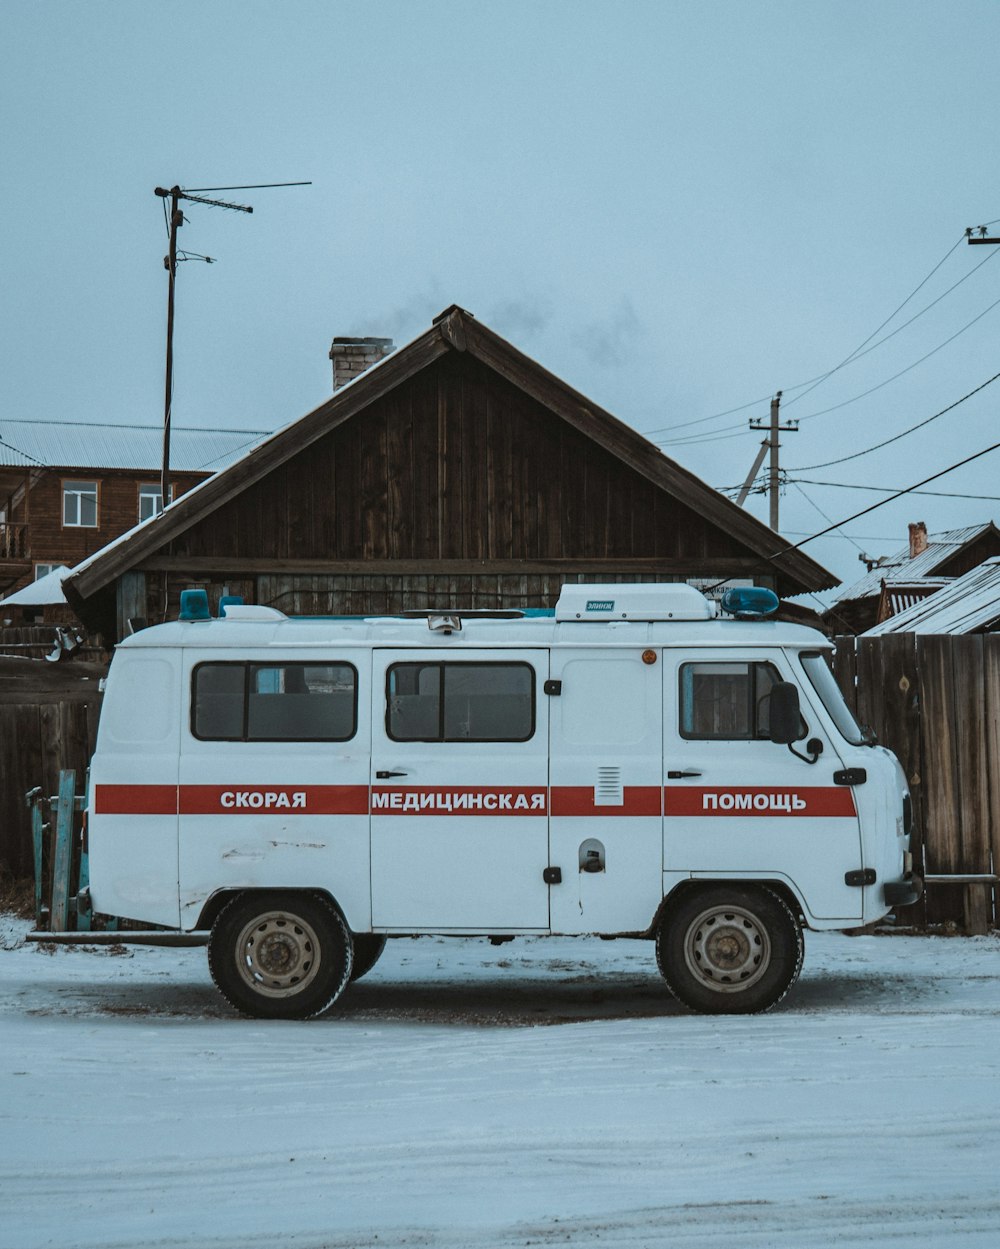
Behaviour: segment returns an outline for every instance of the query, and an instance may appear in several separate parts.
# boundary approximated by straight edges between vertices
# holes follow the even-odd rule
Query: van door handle
[[[681,771],[668,771],[667,775],[669,779],[678,779],[699,777],[703,774],[699,771],[690,769]]]
[[[409,774],[405,771],[379,770],[376,773],[376,779],[387,779],[397,777],[403,777]]]

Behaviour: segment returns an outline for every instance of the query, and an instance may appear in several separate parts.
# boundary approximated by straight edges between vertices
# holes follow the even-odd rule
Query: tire
[[[386,935],[372,933],[370,934],[353,934],[353,962],[350,977],[351,982],[358,980],[367,974],[376,964],[384,951],[387,941]]]
[[[328,901],[315,895],[292,892],[273,892],[238,895],[219,915],[213,927],[208,948],[209,967],[216,986],[229,1003],[244,1015],[258,1018],[301,1019],[316,1017],[335,1003],[350,979],[352,965],[351,933],[339,911]]]
[[[762,1013],[779,1003],[798,978],[805,950],[800,922],[779,895],[764,887],[730,885],[704,886],[683,894],[673,906],[668,902],[656,934],[657,965],[672,994],[690,1009],[703,1013],[728,1014]]]

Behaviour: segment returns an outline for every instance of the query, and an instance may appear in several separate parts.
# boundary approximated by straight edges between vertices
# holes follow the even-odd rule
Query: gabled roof
[[[448,352],[469,353],[664,491],[677,498],[761,557],[762,570],[771,569],[797,586],[791,593],[830,588],[838,582],[833,575],[800,551],[794,550],[775,532],[662,453],[659,448],[529,358],[462,309],[454,305],[438,316],[429,329],[393,354],[378,362],[311,412],[285,426],[226,469],[183,495],[156,517],[130,531],[75,568],[67,582],[71,594],[86,599],[253,484]]]
[[[898,582],[886,580],[883,584],[878,607],[878,620],[882,621],[905,610],[911,606],[935,593],[944,586],[950,584],[955,578],[926,577],[915,582],[907,580]]]
[[[113,469],[147,471],[158,475],[162,464],[163,426],[125,425],[71,421],[34,421],[3,418],[0,422],[0,466],[35,468]],[[261,430],[201,429],[171,425],[170,468],[178,472],[216,472],[230,464],[270,432]]]
[[[965,527],[929,535],[926,549],[911,559],[908,545],[891,556],[884,557],[862,578],[839,593],[833,602],[842,603],[877,596],[881,593],[883,580],[889,585],[897,583],[909,584],[932,575],[946,562],[984,534],[992,531],[1000,543],[1000,530],[991,521],[978,525]]]
[[[962,577],[957,578],[927,597],[861,635],[865,637],[875,637],[893,633],[950,634],[966,634],[988,630],[1000,620],[1000,557],[991,557]]]

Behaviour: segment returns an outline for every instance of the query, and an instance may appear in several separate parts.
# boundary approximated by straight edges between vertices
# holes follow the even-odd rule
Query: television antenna
[[[177,234],[185,219],[179,203],[186,201],[252,214],[253,207],[205,197],[210,193],[297,186],[309,186],[312,182],[289,182],[285,183],[219,187],[185,188],[175,185],[168,189],[156,187],[153,193],[163,200],[169,238],[168,253],[163,262],[168,274],[168,294],[165,387],[160,509],[165,508],[169,495],[169,467],[173,361],[173,339],[176,273],[178,264],[188,260],[200,260],[207,263],[215,263],[214,258],[177,249]],[[166,202],[169,198],[169,210]]]

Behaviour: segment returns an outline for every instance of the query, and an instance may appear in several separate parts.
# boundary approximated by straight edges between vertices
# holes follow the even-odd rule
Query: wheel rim
[[[300,917],[283,911],[274,911],[258,915],[241,930],[236,947],[236,961],[241,977],[256,993],[273,998],[283,998],[299,993],[317,978],[321,964],[321,948],[314,929]]]
[[[771,961],[771,941],[766,927],[753,912],[741,907],[716,907],[706,910],[697,916],[687,929],[684,944],[684,956],[688,968],[701,984],[719,993],[741,992],[765,975]]]

